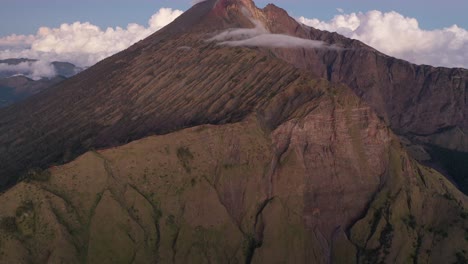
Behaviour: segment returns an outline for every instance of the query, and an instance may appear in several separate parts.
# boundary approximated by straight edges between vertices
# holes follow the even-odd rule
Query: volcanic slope
[[[414,157],[433,164],[444,159],[432,160],[431,155],[432,146],[438,146],[436,154],[445,152],[457,156],[449,161],[462,160],[451,168],[461,168],[450,172],[462,187],[467,178],[462,156],[466,154],[466,122],[467,71],[462,69],[435,68],[428,66],[417,66],[384,55],[358,41],[347,39],[337,34],[320,31],[299,24],[283,10],[273,5],[258,10],[252,1],[215,1],[209,0],[196,5],[168,26],[128,49],[99,63],[75,77],[24,102],[0,111],[0,185],[4,188],[15,183],[21,174],[31,167],[47,168],[50,164],[67,162],[90,149],[115,146],[153,134],[164,134],[186,127],[203,124],[225,124],[239,121],[263,106],[274,95],[305,74],[347,85],[376,111],[394,131],[404,138]],[[339,48],[307,48],[301,47],[277,48],[236,48],[219,45],[207,39],[230,28],[252,28],[260,22],[267,31],[308,39],[318,40]],[[447,167],[445,162],[439,162],[441,168]],[[276,126],[277,120],[269,125]]]
[[[74,160],[66,164],[45,170],[35,169],[23,174],[22,181],[0,195],[0,262],[11,263],[315,263],[447,263],[467,261],[468,199],[440,173],[417,162],[408,152],[386,114],[357,96],[350,85],[333,81],[333,71],[318,72],[321,66],[299,65],[298,60],[286,61],[301,51],[304,55],[358,52],[384,56],[361,43],[301,26],[280,9],[270,5],[260,11],[249,1],[219,1],[201,2],[158,33],[55,87],[1,113],[0,142],[3,175],[13,182],[15,174],[29,167]],[[294,40],[295,47],[233,47],[206,40],[218,37],[229,28],[248,28],[240,37],[255,38],[259,33],[276,39],[285,37],[270,34],[308,31],[330,37],[325,43]],[[133,142],[119,147],[90,151],[74,159],[88,149],[121,145],[129,140]],[[232,36],[240,31],[228,30]],[[433,69],[444,73],[449,69]]]
[[[239,123],[219,125],[202,125],[161,136],[152,136],[115,148],[88,152],[70,163],[44,171],[31,171],[26,179],[0,196],[0,263],[317,263],[462,263],[468,258],[468,202],[465,196],[438,172],[420,164],[408,155],[399,140],[374,112],[348,89],[320,80],[302,79],[272,97],[259,114],[250,114]],[[285,120],[272,129],[266,126],[265,116],[275,116],[278,106],[284,106]]]
[[[21,103],[0,111],[0,181],[2,186],[14,184],[21,173],[32,167],[46,167],[52,164],[69,161],[89,149],[115,146],[153,134],[161,134],[200,124],[220,124],[239,121],[265,103],[275,94],[297,81],[301,74],[295,67],[284,62],[265,50],[225,47],[206,41],[215,30],[233,27],[251,27],[253,23],[241,13],[237,5],[230,17],[218,15],[213,8],[214,2],[208,1],[195,6],[166,28],[126,50],[101,62],[59,85]]]

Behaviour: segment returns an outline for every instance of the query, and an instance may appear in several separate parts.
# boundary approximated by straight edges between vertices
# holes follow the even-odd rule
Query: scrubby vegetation
[[[44,170],[39,168],[34,168],[29,170],[25,173],[18,179],[21,181],[25,180],[28,181],[33,181],[46,182],[50,180],[51,174],[48,170]]]
[[[16,218],[11,216],[7,216],[0,219],[0,229],[4,232],[10,234],[16,233],[18,230],[18,228],[16,224]]]
[[[187,173],[190,173],[191,171],[190,163],[194,158],[193,154],[192,153],[188,147],[184,146],[183,147],[179,147],[177,150],[177,156],[179,160],[182,164]]]

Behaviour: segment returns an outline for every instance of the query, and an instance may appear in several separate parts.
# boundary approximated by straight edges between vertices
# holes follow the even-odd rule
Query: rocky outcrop
[[[466,135],[468,128],[467,114],[468,82],[468,73],[466,69],[456,68],[452,69],[425,65],[416,65],[387,56],[358,41],[348,39],[338,34],[319,30],[302,25],[287,15],[285,11],[273,5],[269,5],[263,10],[268,18],[265,22],[272,32],[291,35],[311,39],[324,41],[328,43],[338,45],[340,49],[278,49],[272,50],[277,56],[299,68],[308,69],[311,74],[325,78],[332,82],[345,84],[373,108],[376,112],[392,129],[396,133],[403,138],[413,157],[428,164],[449,176],[456,181],[461,189],[467,192],[466,176],[468,172],[463,160],[454,164],[454,160],[461,160],[468,152],[468,139]],[[444,157],[440,157],[441,150],[446,155],[456,157],[450,162],[445,162]]]
[[[269,27],[272,32],[297,36],[322,41],[340,46],[338,49],[280,49],[273,51],[281,58],[297,66],[311,71],[311,73],[337,83],[342,83],[352,88],[354,92],[371,106],[392,128],[396,133],[411,136],[425,142],[460,151],[468,151],[465,137],[461,136],[455,141],[436,140],[437,135],[455,127],[464,130],[468,127],[466,101],[468,90],[468,70],[459,68],[453,69],[423,65],[416,65],[387,56],[355,40],[348,39],[338,34],[319,30],[302,25],[291,18],[281,9],[273,5],[269,5],[263,10],[269,19],[264,23],[269,23]]]

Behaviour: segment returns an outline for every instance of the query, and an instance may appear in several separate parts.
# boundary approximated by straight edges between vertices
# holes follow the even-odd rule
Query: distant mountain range
[[[55,71],[55,76],[51,77],[43,77],[37,80],[31,78],[29,76],[33,74],[31,65],[37,62],[37,60],[22,58],[17,59],[10,59],[0,60],[0,65],[5,66],[0,68],[0,108],[5,107],[22,100],[41,91],[59,83],[64,80],[75,75],[84,69],[75,65],[67,62],[55,62],[49,63]]]

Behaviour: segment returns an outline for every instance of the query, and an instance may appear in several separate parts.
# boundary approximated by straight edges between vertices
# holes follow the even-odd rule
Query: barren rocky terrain
[[[236,124],[198,126],[161,136],[153,136],[116,148],[88,152],[71,163],[44,171],[31,171],[26,180],[0,196],[2,223],[0,259],[13,263],[26,263],[34,260],[39,263],[342,263],[450,263],[466,258],[468,227],[467,198],[439,173],[418,163],[408,155],[396,137],[372,111],[347,89],[328,84],[323,80],[310,87],[294,87],[276,96],[270,107],[290,96],[299,96],[316,89],[322,93],[302,105],[274,130],[270,130],[261,116],[251,115]]]

